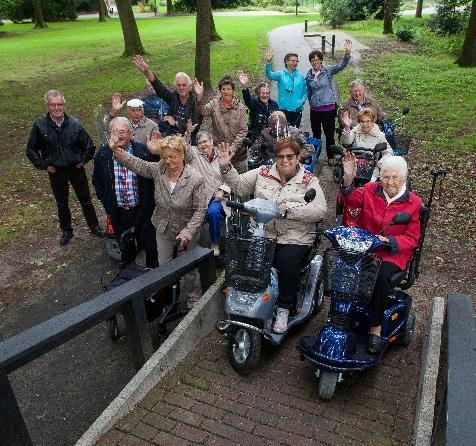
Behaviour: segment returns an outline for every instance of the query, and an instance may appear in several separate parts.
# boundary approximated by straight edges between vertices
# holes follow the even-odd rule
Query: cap
[[[132,107],[134,108],[143,107],[144,104],[142,100],[138,99],[132,99],[127,102],[127,107]]]

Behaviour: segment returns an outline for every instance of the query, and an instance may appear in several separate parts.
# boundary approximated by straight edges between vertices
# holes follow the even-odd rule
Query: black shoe
[[[383,339],[379,336],[374,334],[370,334],[367,349],[368,353],[377,355],[378,354],[382,353],[385,349],[387,345],[387,341]]]
[[[99,225],[94,228],[91,228],[90,230],[91,234],[92,234],[100,238],[102,238],[106,236],[107,234],[105,230],[103,229],[102,229]]]
[[[65,246],[69,243],[73,236],[73,232],[68,230],[67,231],[63,231],[63,233],[59,240],[60,247],[61,246]]]

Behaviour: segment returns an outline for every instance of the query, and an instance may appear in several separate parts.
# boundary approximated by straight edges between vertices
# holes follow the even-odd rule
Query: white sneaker
[[[273,330],[277,333],[285,333],[287,329],[289,311],[288,309],[280,308],[278,306],[277,313],[277,314]]]
[[[213,250],[215,258],[216,256],[217,258],[220,254],[220,249],[218,244],[212,244],[211,249]]]

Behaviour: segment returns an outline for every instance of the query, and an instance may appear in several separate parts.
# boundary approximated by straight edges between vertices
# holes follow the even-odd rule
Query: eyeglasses
[[[294,154],[287,154],[283,155],[277,155],[277,159],[281,161],[287,160],[290,161],[294,159],[295,159],[296,155]]]
[[[114,130],[114,133],[120,135],[120,136],[124,136],[128,134],[131,131],[129,130],[124,130],[126,129],[116,130],[118,129]]]
[[[54,109],[56,108],[60,109],[64,107],[64,104],[53,104],[49,103],[48,106],[49,107]]]
[[[297,59],[288,59],[288,62],[297,63],[299,63],[299,60]]]
[[[161,159],[165,161],[169,161],[167,160],[173,161],[177,159],[177,155],[168,155],[166,156],[161,156]]]
[[[382,176],[381,179],[382,182],[388,182],[393,181],[397,182],[398,181],[400,177],[398,176],[390,176],[384,175],[386,176]]]

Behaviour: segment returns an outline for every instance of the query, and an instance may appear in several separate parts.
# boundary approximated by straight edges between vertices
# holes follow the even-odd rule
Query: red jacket
[[[407,190],[402,196],[388,205],[380,182],[366,183],[363,188],[355,188],[349,191],[343,191],[342,197],[345,205],[351,208],[360,210],[359,220],[360,227],[374,234],[380,234],[386,236],[391,242],[391,248],[384,247],[376,251],[376,255],[384,261],[393,263],[403,270],[406,266],[412,255],[413,250],[417,247],[420,236],[420,211],[423,201],[415,194]],[[392,217],[399,212],[406,212],[411,214],[411,221],[406,225],[394,225],[381,232],[383,228],[391,224]]]

